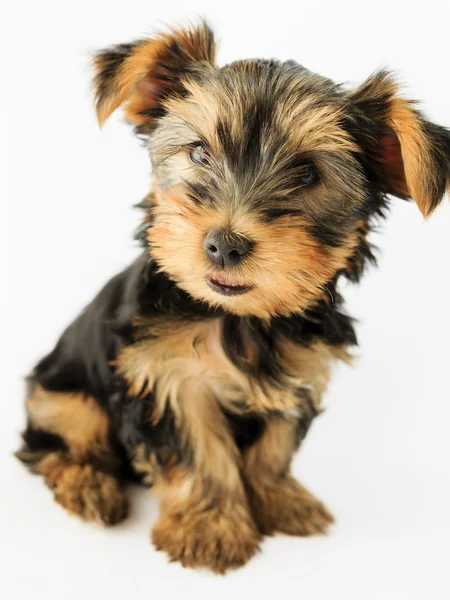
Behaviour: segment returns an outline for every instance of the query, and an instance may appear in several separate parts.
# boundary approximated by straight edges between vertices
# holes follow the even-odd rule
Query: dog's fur
[[[125,479],[132,477],[152,486],[161,501],[161,515],[153,530],[154,545],[185,565],[209,567],[218,573],[243,564],[257,551],[261,535],[281,532],[300,536],[324,531],[333,520],[324,506],[290,475],[291,458],[320,408],[332,367],[356,342],[352,321],[343,311],[337,284],[342,279],[358,281],[367,263],[375,260],[367,236],[376,220],[385,215],[389,196],[413,199],[425,217],[440,203],[450,179],[450,132],[426,120],[413,102],[401,97],[393,75],[381,70],[356,89],[346,89],[292,61],[241,60],[219,69],[215,62],[215,44],[211,30],[204,22],[197,27],[166,32],[149,39],[110,48],[97,54],[95,86],[98,117],[101,125],[119,105],[150,150],[154,174],[152,190],[140,206],[146,214],[138,234],[144,252],[127,270],[113,278],[61,337],[54,350],[37,365],[29,380],[28,423],[19,457],[46,480],[61,505],[84,518],[114,524],[126,517]],[[231,246],[244,242],[248,252],[239,264],[215,263],[208,257],[203,244],[212,230]],[[216,290],[233,291],[233,286],[249,286],[245,294],[224,295]]]

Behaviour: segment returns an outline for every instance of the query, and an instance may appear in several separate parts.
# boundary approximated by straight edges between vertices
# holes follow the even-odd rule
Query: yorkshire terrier
[[[340,280],[358,281],[366,265],[375,259],[367,236],[378,219],[385,216],[390,196],[414,200],[425,218],[438,206],[450,181],[450,131],[425,119],[415,103],[402,97],[393,75],[380,70],[356,89],[348,89],[292,61],[242,60],[218,68],[212,30],[203,22],[196,27],[166,31],[154,37],[102,50],[94,57],[96,107],[100,125],[120,106],[149,150],[153,169],[152,190],[139,206],[146,213],[137,236],[144,249],[136,261],[109,282],[63,334],[53,351],[39,362],[30,376],[26,406],[28,422],[19,458],[44,479],[60,505],[83,518],[111,525],[127,517],[126,481],[132,478],[151,486],[160,500],[161,513],[151,533],[154,546],[185,566],[209,568],[218,573],[243,565],[256,553],[262,536],[277,532],[301,536],[325,532],[334,519],[324,505],[295,480],[290,471],[292,457],[317,414],[334,364],[348,358],[348,349],[356,344],[354,329],[337,288]]]

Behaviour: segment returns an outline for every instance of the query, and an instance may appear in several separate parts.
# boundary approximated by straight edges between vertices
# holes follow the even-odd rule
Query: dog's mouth
[[[205,279],[210,288],[214,291],[222,295],[230,296],[235,295],[241,295],[246,293],[254,287],[250,285],[238,285],[233,283],[221,275],[216,275],[214,276],[206,276]]]

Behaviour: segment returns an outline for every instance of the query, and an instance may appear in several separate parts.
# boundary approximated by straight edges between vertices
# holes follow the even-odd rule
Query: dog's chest
[[[272,351],[271,357],[272,363],[270,371],[277,376],[267,377],[260,367],[261,351],[256,342],[243,332],[239,332],[239,349],[232,352],[225,350],[223,317],[191,322],[176,320],[171,322],[156,319],[143,327],[143,338],[122,350],[116,361],[116,370],[127,382],[130,395],[153,394],[157,412],[162,414],[168,404],[176,411],[177,404],[187,395],[211,394],[225,408],[235,413],[242,412],[292,411],[298,409],[302,393],[307,392],[317,408],[328,381],[330,364],[335,355],[330,348],[319,342],[307,347],[282,339]],[[233,331],[228,331],[226,335],[233,336]]]

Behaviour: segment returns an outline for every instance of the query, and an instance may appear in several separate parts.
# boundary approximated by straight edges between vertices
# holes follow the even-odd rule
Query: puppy
[[[357,340],[337,287],[341,280],[358,281],[366,265],[375,259],[367,237],[375,222],[385,215],[390,195],[414,200],[425,218],[439,205],[450,179],[450,136],[447,130],[426,120],[413,103],[400,96],[397,83],[390,73],[381,70],[355,89],[346,89],[292,61],[241,60],[221,68],[216,65],[214,36],[206,23],[100,51],[95,58],[95,94],[100,125],[120,106],[149,150],[154,173],[152,189],[140,206],[145,215],[138,235],[143,252],[131,266],[111,280],[63,334],[53,351],[39,362],[30,377],[26,406],[28,422],[18,456],[53,489],[55,500],[73,514],[112,526],[127,514],[126,479],[140,479],[160,498],[161,513],[151,535],[156,548],[188,567],[207,567],[219,573],[246,563],[257,550],[262,536],[277,532],[302,536],[324,532],[334,520],[323,504],[290,475],[292,457],[319,411],[334,362],[348,359],[348,350]]]

